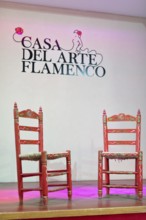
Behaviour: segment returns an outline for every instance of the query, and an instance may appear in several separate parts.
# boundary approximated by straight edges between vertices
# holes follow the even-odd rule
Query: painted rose
[[[15,33],[19,35],[22,35],[23,33],[23,29],[21,27],[17,27],[16,29],[15,27]]]

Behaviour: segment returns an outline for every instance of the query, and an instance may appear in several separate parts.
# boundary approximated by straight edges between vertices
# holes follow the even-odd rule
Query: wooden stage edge
[[[0,183],[0,220],[29,219],[45,219],[54,220],[58,219],[62,220],[67,219],[90,219],[91,217],[94,219],[110,219],[105,217],[111,216],[110,220],[111,219],[117,219],[116,216],[121,216],[126,219],[146,219],[146,180],[144,180],[143,192],[143,196],[142,201],[138,199],[135,194],[135,190],[127,189],[111,189],[111,193],[108,197],[103,190],[103,198],[99,200],[97,193],[97,181],[78,181],[73,182],[73,195],[72,200],[68,200],[66,190],[60,191],[54,193],[50,193],[47,204],[44,206],[38,192],[25,193],[23,205],[19,203],[17,188],[17,183]],[[130,216],[138,216],[135,218],[126,218],[126,215]],[[26,183],[30,185],[32,183]]]
[[[124,207],[98,208],[81,209],[71,210],[61,210],[41,211],[17,212],[4,213],[0,213],[0,218],[1,220],[18,219],[37,219],[53,218],[70,217],[74,217],[93,216],[106,215],[125,214],[133,214],[146,213],[146,206],[141,206],[137,207],[133,206],[134,207]]]

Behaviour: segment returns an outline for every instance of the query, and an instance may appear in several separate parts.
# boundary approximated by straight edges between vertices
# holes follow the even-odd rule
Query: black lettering
[[[60,55],[60,56],[57,62],[60,62],[60,60],[63,60],[63,63],[67,63],[67,62],[63,53],[62,51]]]
[[[55,50],[56,46],[59,51],[60,49],[61,51],[61,46],[60,48],[59,44],[57,40],[55,40],[56,45],[55,44],[52,48],[52,50]]]
[[[34,44],[32,48],[34,49],[42,49],[41,46],[41,45],[38,38],[36,38],[36,42],[35,40]],[[37,47],[38,48],[36,48],[36,47]]]
[[[95,70],[96,75],[99,77],[103,77],[104,76],[106,72],[104,67],[100,66],[98,66]]]
[[[48,50],[51,49],[51,44],[49,42],[51,42],[51,39],[47,38],[44,39],[44,43],[45,43],[45,45],[49,46],[47,48],[45,46],[43,46],[43,49],[48,49]],[[48,41],[50,41],[48,42]]]
[[[46,62],[41,72],[42,73],[44,73],[46,71],[47,74],[51,74],[48,66]]]
[[[33,56],[33,52],[29,49],[23,49],[22,47],[23,52],[23,56],[22,59],[25,60],[31,60]]]
[[[36,62],[32,62],[32,69],[31,73],[36,73],[40,73],[40,70],[37,72],[36,71],[35,67],[36,69],[36,64],[35,66]]]
[[[69,63],[76,63],[77,65],[77,59],[76,61],[77,55],[76,53],[70,53],[69,51]]]
[[[95,62],[96,55],[94,54],[89,54],[89,64],[92,65],[97,65],[97,62]]]
[[[92,77],[94,76],[94,71],[93,70],[94,70],[94,66],[88,66],[86,67],[86,74],[87,76]],[[92,70],[90,71],[90,69]],[[91,69],[92,68],[92,69]]]
[[[64,74],[64,64],[61,64],[60,68],[57,67],[57,64],[53,63],[53,74],[57,74],[55,73],[59,74],[59,72],[62,74]]]
[[[31,62],[29,61],[22,61],[22,72],[26,72],[26,69],[30,69],[29,68]]]

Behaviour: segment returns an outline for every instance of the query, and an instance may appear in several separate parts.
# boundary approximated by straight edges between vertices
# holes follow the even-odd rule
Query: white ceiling
[[[110,13],[114,14],[131,16],[142,17],[146,18],[146,0],[0,0],[0,2],[6,3],[10,2],[11,3],[18,3],[35,5],[40,6],[38,5],[56,8],[61,8],[77,10],[92,12],[97,12]]]

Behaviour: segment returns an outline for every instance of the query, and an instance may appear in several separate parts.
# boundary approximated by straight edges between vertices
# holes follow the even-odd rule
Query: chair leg
[[[71,199],[72,197],[72,184],[71,169],[71,156],[70,151],[67,151],[69,155],[68,156],[66,159],[67,169],[67,178],[68,192],[68,198]]]
[[[19,199],[20,203],[23,203],[23,193],[21,189],[18,189]]]
[[[48,199],[48,191],[47,176],[47,152],[43,151],[41,157],[42,172],[42,193],[43,203],[46,204]]]
[[[98,197],[101,198],[102,196],[102,192],[103,178],[103,173],[102,175],[103,168],[103,164],[102,151],[98,151]]]
[[[39,177],[39,185],[42,190],[43,187],[43,179],[41,174]],[[41,159],[39,162],[39,172],[42,173],[42,156]],[[40,191],[40,197],[42,198],[43,197],[43,193],[41,189]]]
[[[106,185],[110,185],[110,180],[109,173],[105,173],[105,183]],[[108,171],[109,171],[109,159],[107,158],[105,158],[105,170]],[[108,196],[110,192],[110,188],[108,187],[106,187],[106,193]]]
[[[139,200],[140,199],[142,199],[143,195],[143,174],[142,169],[143,171],[143,152],[140,152],[138,158],[138,192],[137,192]]]
[[[138,174],[139,170],[138,172],[138,163],[139,159],[136,158],[135,161],[135,173],[136,171],[135,178],[135,184],[136,188],[135,192],[138,196],[138,178],[139,180]]]
[[[22,163],[20,159],[18,162],[17,168],[18,166],[17,171],[18,185],[18,190],[19,200],[21,204],[23,201],[23,190],[22,192],[23,186],[23,179],[21,175],[22,173],[22,164],[20,163]]]

